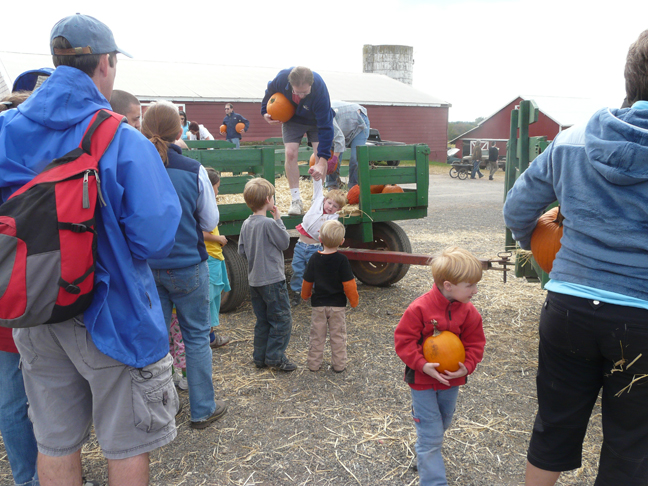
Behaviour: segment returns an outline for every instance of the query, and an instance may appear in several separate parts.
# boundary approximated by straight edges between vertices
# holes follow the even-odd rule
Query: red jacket
[[[396,353],[406,365],[404,380],[415,390],[440,389],[450,388],[423,372],[423,367],[427,362],[423,355],[423,343],[426,338],[433,334],[434,328],[432,323],[435,319],[439,331],[449,330],[459,336],[465,348],[466,356],[464,364],[470,374],[474,371],[478,363],[482,360],[485,342],[481,316],[472,303],[450,302],[441,292],[435,284],[432,290],[416,299],[406,310],[396,328],[394,335]],[[451,387],[466,384],[466,376],[450,380]]]
[[[12,352],[13,353],[19,353],[14,343],[12,336],[12,329],[3,327],[0,327],[0,351]]]

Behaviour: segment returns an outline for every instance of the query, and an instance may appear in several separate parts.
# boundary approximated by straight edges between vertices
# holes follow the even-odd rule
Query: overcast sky
[[[276,2],[203,0],[143,2],[119,0],[96,2],[60,0],[32,5],[22,20],[3,22],[0,28],[0,51],[47,53],[51,28],[61,18],[79,12],[97,17],[112,29],[119,47],[141,60],[173,60],[215,64],[275,67],[279,69],[300,64],[318,71],[362,72],[362,48],[364,44],[394,44],[414,47],[413,87],[453,104],[449,112],[449,121],[472,120],[490,115],[519,95],[588,97],[600,100],[602,106],[620,106],[624,96],[623,68],[628,47],[648,25],[648,2],[644,0],[546,0],[541,2],[518,0],[469,1],[457,0],[330,0],[325,2],[284,0]],[[266,86],[259,86],[259,98]]]

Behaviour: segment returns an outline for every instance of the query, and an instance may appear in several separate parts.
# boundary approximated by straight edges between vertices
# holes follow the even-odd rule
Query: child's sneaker
[[[181,390],[185,391],[188,390],[188,385],[187,378],[184,376],[182,376],[179,380],[177,384],[177,387]]]
[[[299,306],[302,300],[301,296],[299,293],[295,292],[291,297],[290,300],[290,304],[292,308]]]
[[[213,349],[224,346],[230,342],[230,338],[227,336],[222,336],[211,331],[210,336],[210,347]]]

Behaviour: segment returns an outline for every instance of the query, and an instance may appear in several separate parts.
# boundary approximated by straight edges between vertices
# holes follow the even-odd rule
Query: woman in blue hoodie
[[[559,134],[553,142],[522,174],[508,194],[504,208],[505,222],[522,248],[529,249],[531,236],[539,216],[549,204],[558,201],[564,218],[561,248],[555,258],[546,289],[548,294],[541,312],[539,328],[539,356],[537,380],[538,411],[527,456],[526,485],[549,486],[555,484],[561,472],[581,467],[582,444],[593,407],[601,390],[603,438],[596,486],[646,486],[648,476],[648,62],[648,30],[630,47],[625,68],[626,90],[630,109],[601,109],[584,126],[576,126]]]

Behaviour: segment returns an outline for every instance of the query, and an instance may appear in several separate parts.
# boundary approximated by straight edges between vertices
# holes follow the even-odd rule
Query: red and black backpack
[[[0,208],[0,327],[21,328],[65,321],[83,312],[92,302],[97,244],[97,234],[95,228],[95,211],[97,200],[105,206],[101,191],[97,164],[112,141],[120,124],[125,120],[123,116],[101,109],[93,117],[78,148],[48,164],[41,173],[14,193]]]

